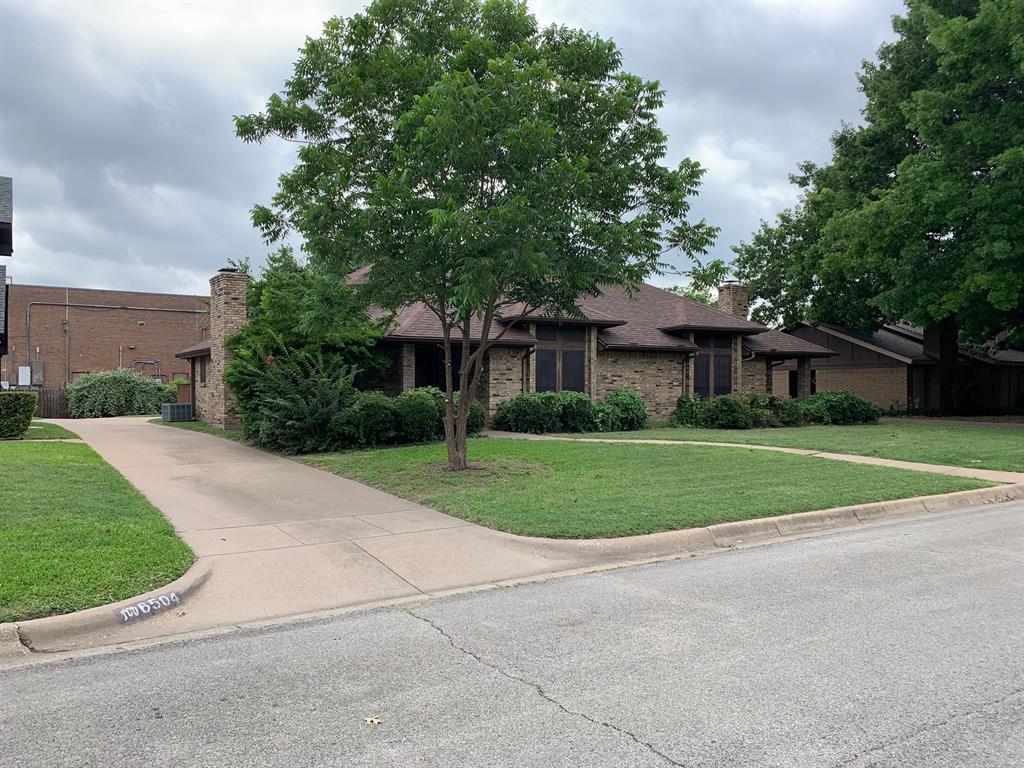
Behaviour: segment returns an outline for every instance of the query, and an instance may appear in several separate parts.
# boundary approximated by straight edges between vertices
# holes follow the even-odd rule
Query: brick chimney
[[[744,285],[735,281],[728,281],[720,286],[718,290],[718,305],[719,309],[742,319],[748,319],[749,303],[748,288]]]
[[[207,374],[210,393],[209,423],[227,429],[235,429],[241,426],[233,393],[224,381],[224,371],[230,354],[225,346],[225,341],[243,327],[246,322],[246,296],[248,284],[248,276],[233,268],[222,268],[210,281],[209,336],[211,347],[210,366]]]

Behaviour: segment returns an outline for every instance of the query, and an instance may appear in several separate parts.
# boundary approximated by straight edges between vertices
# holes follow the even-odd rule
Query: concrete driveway
[[[598,562],[608,554],[592,546],[524,539],[481,527],[329,473],[219,437],[151,423],[148,418],[55,420],[78,434],[162,510],[202,562],[212,566],[209,580],[179,611],[160,614],[138,624],[114,628],[100,637],[82,636],[80,645],[104,644],[314,612],[404,599],[582,567]]]

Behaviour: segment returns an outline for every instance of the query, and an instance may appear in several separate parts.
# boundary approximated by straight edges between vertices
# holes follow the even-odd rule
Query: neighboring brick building
[[[196,296],[28,285],[14,283],[8,289],[8,352],[0,358],[0,380],[17,386],[20,368],[29,368],[32,387],[63,388],[81,373],[127,368],[168,381],[177,375],[186,375],[190,368],[174,355],[183,347],[205,337],[207,298]]]
[[[787,333],[801,340],[829,347],[837,353],[832,358],[815,360],[811,365],[812,389],[823,390],[849,389],[884,408],[913,406],[928,409],[937,408],[939,402],[937,357],[926,352],[925,335],[921,329],[903,325],[885,325],[873,333],[865,333],[840,326],[800,323]],[[969,412],[996,412],[1024,409],[1024,351],[1008,349],[989,352],[960,348],[954,397],[957,409]],[[795,386],[797,372],[792,364],[786,363],[775,371],[775,389],[785,391]]]

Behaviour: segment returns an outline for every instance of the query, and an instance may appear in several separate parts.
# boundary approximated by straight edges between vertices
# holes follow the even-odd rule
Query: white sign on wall
[[[20,366],[18,369],[18,386],[30,386],[31,382],[31,368],[28,366]]]

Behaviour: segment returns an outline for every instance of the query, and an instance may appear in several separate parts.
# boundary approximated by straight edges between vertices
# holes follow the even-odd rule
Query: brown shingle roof
[[[786,358],[803,357],[828,357],[838,353],[816,344],[782,332],[773,330],[769,330],[761,333],[745,337],[743,341],[744,347],[751,353],[768,357]]]
[[[209,339],[206,339],[190,346],[183,350],[175,354],[175,358],[186,359],[208,356],[211,354],[211,343]]]

